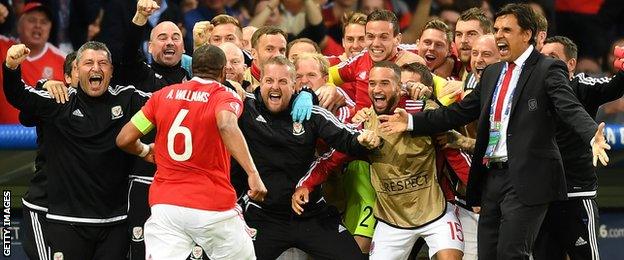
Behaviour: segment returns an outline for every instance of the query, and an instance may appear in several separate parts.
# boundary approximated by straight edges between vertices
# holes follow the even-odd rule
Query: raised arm
[[[13,106],[22,112],[44,119],[54,114],[61,105],[56,103],[46,90],[37,90],[27,85],[22,81],[20,65],[27,57],[30,51],[23,43],[11,46],[8,50],[3,68],[3,89],[8,102]]]

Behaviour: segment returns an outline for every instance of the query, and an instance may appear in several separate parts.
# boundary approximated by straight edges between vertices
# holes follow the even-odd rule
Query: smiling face
[[[398,81],[396,78],[392,69],[383,67],[375,67],[370,70],[369,80],[368,93],[373,105],[374,110],[378,114],[390,114],[391,110],[397,105],[399,100],[400,86]]]
[[[262,75],[260,87],[260,93],[263,101],[268,110],[273,113],[278,113],[287,109],[294,92],[294,73],[287,65],[273,64],[269,64],[265,65],[262,71]]]
[[[424,58],[427,66],[430,70],[434,70],[443,65],[446,60],[446,58],[449,54],[449,47],[446,36],[444,32],[436,29],[428,29],[424,30],[418,43],[418,55]]]
[[[220,24],[215,26],[210,36],[209,42],[213,45],[218,46],[225,42],[229,42],[234,43],[237,47],[242,47],[241,40],[242,35],[242,31],[236,25],[228,23]]]
[[[454,42],[456,47],[458,48],[459,56],[460,60],[464,63],[470,62],[471,54],[471,50],[474,43],[484,32],[481,28],[479,20],[473,20],[463,21],[459,20],[456,25]]]
[[[171,22],[162,22],[152,29],[148,50],[153,57],[155,62],[161,65],[168,66],[173,66],[179,63],[184,52],[184,45],[181,32],[178,26]]]
[[[27,47],[32,48],[38,49],[43,47],[48,40],[52,24],[47,15],[42,11],[32,11],[22,15],[18,22],[18,32],[21,43],[24,43]]]
[[[486,66],[500,61],[501,57],[494,38],[492,35],[485,35],[478,38],[475,42],[471,51],[471,67],[478,77],[479,77]]]
[[[529,46],[530,41],[533,36],[530,30],[525,30],[521,28],[515,15],[510,14],[499,16],[496,20],[494,26],[494,31],[497,45],[499,49],[502,59],[509,62],[515,61]]]
[[[342,44],[345,51],[346,56],[350,58],[351,57],[360,52],[366,47],[367,47],[365,39],[365,26],[358,24],[350,24],[345,27],[343,39]]]
[[[401,34],[393,36],[394,30],[392,22],[382,21],[371,21],[366,24],[366,39],[365,44],[369,47],[368,51],[373,61],[377,62],[390,59],[396,55],[398,51],[397,48],[401,40]]]
[[[82,89],[88,96],[95,97],[101,96],[108,88],[113,71],[113,67],[107,52],[103,50],[86,49],[82,53],[76,63],[80,85]]]

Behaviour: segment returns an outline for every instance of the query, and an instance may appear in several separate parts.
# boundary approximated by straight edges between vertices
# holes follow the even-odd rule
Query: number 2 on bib
[[[167,137],[167,147],[168,153],[171,158],[176,161],[186,161],[191,157],[193,149],[192,144],[192,137],[190,129],[181,125],[182,122],[190,110],[185,109],[181,109],[175,118],[168,132]],[[179,155],[174,149],[174,145],[175,137],[179,134],[183,135],[184,144],[183,148],[184,148],[183,152]]]

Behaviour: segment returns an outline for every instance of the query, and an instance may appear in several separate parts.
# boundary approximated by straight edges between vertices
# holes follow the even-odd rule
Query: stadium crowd
[[[430,259],[600,259],[595,229],[598,224],[596,165],[609,163],[603,120],[619,120],[624,108],[624,23],[616,17],[624,12],[624,6],[616,0],[488,1],[432,0],[137,0],[85,1],[69,0],[0,0],[0,57],[3,62],[0,99],[0,124],[19,124],[36,127],[38,147],[33,178],[23,203],[26,254],[32,259],[413,259],[426,243]]]

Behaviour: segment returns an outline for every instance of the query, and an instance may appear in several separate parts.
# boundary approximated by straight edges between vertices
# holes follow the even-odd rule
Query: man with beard
[[[263,202],[247,202],[245,214],[245,219],[250,227],[257,229],[254,245],[258,259],[274,259],[287,249],[293,247],[299,248],[315,258],[332,259],[360,259],[362,255],[352,237],[340,223],[340,217],[336,209],[326,204],[319,191],[312,193],[304,215],[300,216],[293,213],[290,206],[290,197],[294,190],[297,181],[305,175],[310,164],[314,161],[316,144],[319,138],[338,150],[356,155],[364,154],[379,145],[379,138],[370,131],[357,132],[344,126],[328,111],[320,107],[314,107],[311,118],[303,123],[293,122],[289,115],[294,97],[295,67],[285,57],[279,56],[267,60],[262,68],[261,86],[246,98],[242,115],[239,121],[240,127],[248,143],[253,160],[269,192]],[[233,164],[232,171],[232,179],[240,178],[243,174],[239,165]],[[239,187],[239,192],[246,189]]]
[[[114,144],[115,136],[134,112],[138,111],[149,96],[131,86],[110,86],[113,69],[110,53],[104,44],[97,42],[87,42],[77,51],[76,64],[78,71],[79,82],[76,92],[70,92],[68,101],[64,104],[57,103],[46,93],[30,89],[21,81],[19,64],[26,59],[30,51],[24,44],[14,45],[8,50],[4,67],[4,92],[10,103],[22,112],[40,118],[44,136],[43,151],[46,160],[48,205],[46,217],[48,221],[46,238],[51,246],[51,258],[84,259],[92,259],[97,256],[106,259],[122,259],[126,257],[129,243],[127,234],[127,178],[134,162],[133,158],[119,149]]]
[[[390,61],[400,65],[408,63],[417,62],[425,63],[423,59],[414,53],[407,51],[398,48],[401,41],[401,35],[397,17],[394,13],[386,10],[375,10],[367,18],[366,29],[366,44],[368,48],[367,52],[362,52],[348,60],[336,66],[331,67],[329,71],[330,81],[339,86],[347,82],[351,82],[355,83],[355,100],[356,104],[355,109],[358,110],[371,106],[371,101],[367,94],[368,86],[368,78],[369,70],[373,67],[373,63],[383,61]]]
[[[502,59],[506,61],[488,66],[475,90],[455,105],[413,115],[401,112],[391,116],[383,116],[382,120],[390,120],[381,124],[380,129],[387,134],[411,130],[413,135],[427,135],[448,130],[478,119],[477,135],[467,190],[467,204],[480,213],[478,231],[478,259],[529,259],[538,232],[548,208],[548,203],[566,198],[566,190],[561,159],[555,138],[557,124],[551,115],[559,115],[567,125],[572,126],[584,144],[591,144],[594,163],[599,159],[603,165],[609,161],[604,149],[609,149],[603,134],[604,123],[599,128],[572,93],[565,64],[561,61],[545,57],[534,49],[537,28],[534,13],[527,4],[508,4],[496,14],[494,27],[495,35]]]
[[[375,207],[371,210],[378,222],[373,235],[370,251],[370,259],[406,259],[418,237],[423,237],[429,246],[429,256],[438,259],[461,259],[464,244],[461,226],[453,211],[454,207],[446,203],[444,196],[437,179],[435,157],[435,150],[432,139],[428,137],[413,138],[403,134],[380,134],[385,143],[377,152],[369,154],[364,160],[370,162],[370,177],[377,196]],[[401,71],[397,65],[389,61],[383,61],[375,64],[370,72],[368,93],[372,103],[372,111],[367,121],[363,122],[363,128],[378,132],[379,116],[390,113],[404,107],[405,111],[416,112],[420,110],[406,105],[401,97],[400,79]],[[299,214],[305,213],[304,206],[308,204],[310,191],[322,182],[332,168],[353,158],[333,156],[328,158],[324,157],[312,165],[310,173],[300,180],[291,202],[293,210]]]
[[[492,22],[487,18],[482,10],[478,8],[472,8],[463,12],[457,22],[455,27],[454,38],[454,42],[459,54],[459,58],[463,64],[459,75],[462,80],[466,79],[468,74],[472,71],[473,67],[471,67],[471,51],[474,45],[474,42],[481,36],[485,34],[492,34]]]

